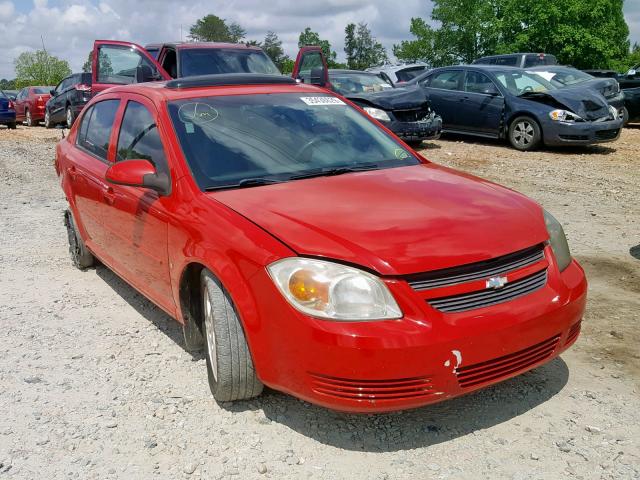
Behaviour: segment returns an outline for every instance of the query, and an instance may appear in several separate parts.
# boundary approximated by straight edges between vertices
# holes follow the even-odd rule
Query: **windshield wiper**
[[[240,180],[239,182],[235,184],[219,185],[207,187],[203,190],[210,191],[226,189],[239,188],[243,188],[266,185],[274,184],[283,182],[285,180],[279,180],[270,178],[260,177],[253,178],[248,178]]]
[[[362,164],[351,166],[327,167],[309,170],[302,173],[290,176],[288,180],[293,180],[310,178],[324,176],[331,176],[354,172],[373,170],[378,168],[378,163],[368,163],[366,164]]]

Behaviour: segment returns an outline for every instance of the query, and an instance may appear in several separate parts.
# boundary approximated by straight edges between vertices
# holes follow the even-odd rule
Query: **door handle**
[[[115,200],[115,194],[113,188],[109,186],[110,187],[106,187],[103,191],[103,197],[105,201],[108,205],[113,205]]]
[[[75,166],[72,166],[67,169],[67,172],[69,176],[72,181],[75,181],[77,176],[77,172]]]
[[[462,102],[468,100],[469,100],[469,96],[464,96],[458,101]]]

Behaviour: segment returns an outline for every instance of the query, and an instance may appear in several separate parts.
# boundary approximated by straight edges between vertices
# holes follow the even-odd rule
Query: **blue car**
[[[8,128],[12,129],[16,129],[16,114],[14,104],[12,100],[4,93],[4,91],[0,90],[0,125],[7,125]]]
[[[614,141],[619,137],[623,121],[616,108],[610,106],[602,95],[593,89],[581,87],[559,88],[541,76],[520,68],[488,65],[464,65],[433,69],[407,83],[415,83],[425,90],[431,100],[432,108],[442,117],[444,133],[464,134],[495,138],[506,138],[514,148],[523,151],[531,150],[541,145],[582,145]]]

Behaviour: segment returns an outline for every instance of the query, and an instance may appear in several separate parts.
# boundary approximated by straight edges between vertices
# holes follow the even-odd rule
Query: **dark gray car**
[[[51,97],[47,102],[45,109],[45,114],[44,123],[46,128],[51,128],[57,124],[65,124],[70,128],[85,104],[92,98],[91,83],[92,85],[91,73],[77,73],[64,78],[51,93]]]
[[[467,65],[434,69],[408,83],[417,84],[425,90],[431,101],[433,108],[443,119],[443,132],[473,135],[495,138],[507,138],[513,147],[519,150],[532,150],[541,144],[550,145],[590,144],[613,141],[619,137],[623,120],[616,109],[610,106],[602,95],[590,88],[559,88],[540,76],[518,68],[483,65]]]

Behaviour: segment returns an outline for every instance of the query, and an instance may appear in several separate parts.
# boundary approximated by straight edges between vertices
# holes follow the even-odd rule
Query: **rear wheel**
[[[66,119],[67,127],[70,128],[71,128],[75,119],[73,112],[70,106],[67,106],[66,113]]]
[[[16,126],[16,122],[10,122],[12,123],[8,123],[7,126],[8,129],[14,129],[18,128]]]
[[[537,122],[530,117],[524,116],[519,116],[511,124],[509,130],[509,140],[511,145],[516,149],[522,151],[528,151],[537,148],[542,139],[541,131]]]
[[[64,216],[64,220],[67,231],[69,246],[69,252],[73,263],[76,268],[83,270],[92,266],[95,264],[95,258],[87,248],[79,233],[70,210],[66,210]]]
[[[45,112],[44,122],[45,128],[49,129],[54,127],[52,126],[54,126],[51,120],[49,111],[47,109]]]
[[[29,127],[33,127],[34,125],[34,123],[30,112],[29,109],[26,109],[25,112],[26,121],[26,125]]]
[[[256,375],[251,356],[242,326],[228,293],[216,278],[208,270],[203,270],[201,276],[202,312],[203,318],[202,322],[206,346],[206,360],[209,385],[214,398],[218,401],[233,401],[251,398],[260,394],[263,389],[263,385]]]
[[[622,114],[623,122],[623,126],[626,126],[629,122],[629,113],[626,107],[623,107]]]

